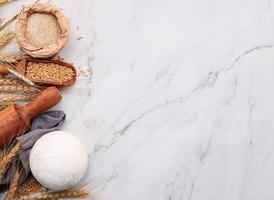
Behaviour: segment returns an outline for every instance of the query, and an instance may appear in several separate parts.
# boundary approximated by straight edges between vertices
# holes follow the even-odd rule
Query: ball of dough
[[[71,134],[63,131],[57,131],[46,134],[42,137],[36,142],[31,151],[30,158],[30,168],[33,175],[40,184],[47,188],[55,191],[67,189],[71,187],[76,185],[85,175],[87,170],[88,164],[88,155],[87,151],[85,147],[78,138]]]

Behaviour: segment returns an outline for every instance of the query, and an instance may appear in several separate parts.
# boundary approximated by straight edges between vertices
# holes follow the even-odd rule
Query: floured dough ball
[[[30,168],[33,175],[40,184],[49,189],[56,191],[67,189],[79,183],[86,173],[88,165],[88,155],[87,151],[85,147],[78,138],[71,134],[63,131],[56,131],[47,134],[40,138],[35,144],[32,149],[30,156]]]

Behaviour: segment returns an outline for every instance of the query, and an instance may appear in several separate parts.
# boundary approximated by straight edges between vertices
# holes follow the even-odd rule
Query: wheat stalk
[[[9,30],[7,31],[5,31],[0,37],[0,48],[2,48],[8,43],[12,40],[15,34],[13,31]]]
[[[17,142],[15,145],[16,146],[13,146],[9,152],[5,153],[4,154],[1,158],[0,161],[0,184],[4,178],[6,171],[11,162],[17,155],[21,149],[21,147],[20,143]]]
[[[4,199],[5,200],[11,200],[15,199],[12,197],[14,197],[19,185],[20,178],[20,174],[19,170],[16,170],[15,173],[12,178],[10,184],[9,189]]]
[[[11,23],[17,18],[18,14],[14,16],[10,19],[4,24],[0,27],[0,32],[3,30]],[[8,2],[8,0],[5,0],[7,1],[3,0],[4,1],[6,1],[4,3],[0,4],[0,6]]]
[[[61,198],[85,198],[89,196],[89,192],[86,190],[82,189],[80,190],[76,190],[72,191],[72,190],[65,191],[53,192],[49,192],[33,194],[25,198],[23,197],[20,199],[24,199],[41,200],[49,200],[47,199],[53,200]]]
[[[5,23],[4,25],[0,26],[0,32],[4,29],[17,18],[18,14],[17,14],[14,16]],[[1,6],[9,2],[11,0],[0,0],[0,6]],[[37,3],[41,1],[39,0],[38,0],[33,3]]]

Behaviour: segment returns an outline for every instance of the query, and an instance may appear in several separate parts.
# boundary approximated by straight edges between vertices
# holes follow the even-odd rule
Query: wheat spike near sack
[[[6,31],[0,35],[0,48],[2,48],[8,44],[13,38],[15,34],[13,31],[7,30],[9,31]]]

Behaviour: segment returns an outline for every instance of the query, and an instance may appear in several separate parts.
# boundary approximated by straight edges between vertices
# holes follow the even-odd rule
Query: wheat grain
[[[16,143],[14,147],[11,148],[11,150],[3,155],[0,160],[0,183],[1,183],[5,175],[6,171],[12,160],[16,157],[18,153],[21,149],[21,145],[18,143]]]
[[[20,179],[20,174],[19,170],[16,170],[14,175],[13,176],[11,180],[9,189],[4,199],[5,200],[13,200],[16,192],[18,188]]]
[[[13,31],[9,30],[5,31],[0,37],[0,48],[2,48],[12,40],[15,34]]]
[[[39,82],[44,82],[42,81],[49,82],[60,83],[64,83],[73,79],[74,75],[73,69],[65,67],[61,65],[53,63],[41,62],[29,62],[27,67],[26,74],[29,79]]]

